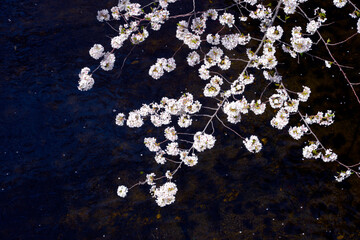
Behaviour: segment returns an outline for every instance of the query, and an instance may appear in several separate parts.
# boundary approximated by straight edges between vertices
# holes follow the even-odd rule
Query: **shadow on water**
[[[96,67],[97,62],[89,59],[88,50],[95,42],[110,47],[106,35],[112,36],[106,25],[96,22],[96,10],[111,7],[116,1],[89,1],[1,0],[0,62],[1,77],[0,84],[0,157],[0,239],[232,239],[359,239],[360,180],[354,177],[341,184],[335,183],[333,175],[338,170],[336,165],[301,159],[301,143],[292,141],[285,131],[276,131],[270,128],[269,121],[255,121],[251,115],[244,120],[240,130],[248,134],[252,132],[263,137],[264,150],[255,156],[246,152],[240,140],[221,126],[217,126],[217,142],[213,151],[201,154],[199,163],[195,168],[181,170],[175,178],[179,189],[176,203],[165,208],[157,207],[145,186],[134,189],[126,199],[119,199],[114,192],[118,184],[130,185],[143,176],[140,172],[151,172],[155,165],[152,160],[152,154],[144,150],[143,136],[156,134],[159,130],[118,128],[114,123],[116,112],[125,112],[165,96],[178,98],[179,90],[193,89],[200,93],[202,84],[196,77],[196,70],[184,66],[178,71],[169,74],[159,81],[152,81],[146,73],[157,57],[170,57],[178,45],[169,29],[163,29],[143,44],[144,52],[137,48],[126,62],[124,70],[120,76],[120,60],[112,73],[97,72],[94,87],[90,92],[78,92],[77,87],[77,74],[83,66]],[[359,107],[341,75],[334,69],[318,71],[319,64],[305,57],[301,64],[288,64],[284,66],[285,77],[309,86],[314,90],[309,105],[302,108],[312,114],[324,109],[333,109],[337,112],[335,124],[325,129],[316,128],[322,141],[328,146],[332,146],[342,159],[350,163],[359,160]],[[344,45],[338,52],[345,64],[354,66],[360,57],[357,52],[352,59],[347,57],[347,51],[358,50],[360,43],[358,38]],[[358,79],[358,70],[349,73],[350,79]],[[119,53],[118,58],[122,60],[126,53]]]

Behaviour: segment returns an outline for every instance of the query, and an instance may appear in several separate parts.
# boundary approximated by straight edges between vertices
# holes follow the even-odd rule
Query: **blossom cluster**
[[[321,143],[317,141],[318,142],[310,142],[310,144],[304,147],[303,150],[303,157],[306,158],[316,158],[314,159],[320,158],[325,162],[332,162],[337,160],[337,154],[335,153],[330,149],[324,149],[324,147],[322,145],[320,148]],[[322,151],[323,149],[323,153]]]
[[[306,116],[306,118],[305,120],[307,124],[313,124],[315,123],[320,125],[327,126],[331,125],[334,121],[335,114],[333,111],[329,110],[325,113],[321,112],[318,112],[316,115]]]
[[[176,67],[175,59],[173,58],[166,59],[164,58],[158,58],[156,64],[152,65],[149,71],[149,75],[155,79],[159,79],[164,73],[164,71],[170,72],[174,70]]]
[[[214,136],[205,133],[199,132],[197,132],[194,136],[194,142],[193,147],[199,152],[201,152],[207,149],[210,149],[214,147],[215,141],[216,141]]]
[[[345,180],[346,178],[350,177],[353,172],[350,170],[346,170],[348,171],[344,171],[340,172],[338,176],[335,176],[336,181],[341,182]]]
[[[259,152],[262,148],[262,145],[259,140],[257,136],[253,135],[249,138],[246,138],[243,142],[245,146],[248,150],[249,151],[255,153]]]
[[[302,31],[301,27],[294,27],[292,30],[292,34],[291,43],[293,50],[298,53],[303,53],[309,51],[313,43],[311,39],[311,38],[306,37],[302,37],[302,35],[301,31]]]
[[[176,184],[172,182],[166,182],[166,183],[158,188],[155,187],[155,186],[151,188],[150,192],[152,193],[154,198],[156,198],[156,203],[161,207],[165,207],[163,206],[169,205],[175,201],[175,196],[178,190]]]
[[[183,128],[186,128],[190,126],[192,122],[191,115],[196,113],[200,111],[202,104],[198,101],[193,101],[193,95],[189,93],[185,93],[178,99],[174,99],[165,97],[161,99],[160,103],[143,104],[141,108],[130,112],[127,118],[126,118],[125,114],[121,113],[117,114],[115,121],[117,125],[122,126],[126,120],[126,125],[131,128],[137,127],[135,128],[141,127],[144,123],[144,118],[150,118],[150,120],[155,127],[159,127],[163,125],[168,125],[172,122],[171,116],[178,116],[178,125]]]
[[[173,17],[168,10],[169,5],[177,0],[160,0],[144,7],[137,3],[132,3],[128,0],[120,0],[118,4],[109,10],[105,9],[98,11],[97,18],[99,22],[105,22],[109,25],[117,20],[121,22],[118,28],[111,27],[116,30],[116,36],[112,37],[110,42],[112,50],[108,51],[100,44],[94,44],[89,53],[92,58],[100,61],[99,68],[109,72],[115,67],[115,51],[122,48],[127,40],[133,45],[139,45],[149,37],[152,31],[157,31],[171,18],[180,18],[177,23],[175,35],[182,45],[170,58],[160,57],[149,69],[148,74],[153,79],[159,80],[167,72],[174,71],[180,63],[185,62],[198,73],[198,77],[204,84],[202,88],[202,99],[194,100],[194,96],[189,92],[182,94],[178,99],[163,97],[160,101],[142,105],[139,109],[132,110],[128,114],[118,113],[115,118],[116,125],[132,128],[142,127],[147,119],[156,127],[164,127],[162,137],[144,137],[144,144],[147,149],[155,154],[154,159],[156,163],[165,166],[169,161],[178,165],[174,170],[167,170],[164,175],[157,178],[155,173],[146,174],[146,179],[133,186],[147,183],[150,187],[150,193],[161,208],[173,203],[178,190],[176,185],[172,180],[175,173],[183,166],[192,167],[198,164],[201,153],[214,147],[216,142],[214,124],[216,120],[228,129],[240,136],[245,147],[250,152],[256,154],[262,150],[264,141],[260,141],[258,136],[252,135],[244,137],[226,124],[240,124],[244,114],[262,115],[266,118],[271,114],[270,125],[279,130],[285,130],[290,122],[290,116],[298,116],[299,122],[287,128],[286,132],[296,141],[311,135],[317,140],[303,146],[302,153],[304,158],[321,159],[325,162],[339,162],[337,154],[323,146],[311,128],[312,124],[328,126],[334,122],[334,111],[319,112],[315,115],[302,114],[299,108],[300,104],[308,101],[312,91],[308,86],[303,86],[301,91],[291,91],[286,81],[278,70],[278,56],[284,52],[297,59],[311,51],[314,45],[320,43],[315,40],[316,33],[322,39],[319,28],[327,26],[326,9],[314,8],[314,17],[307,17],[301,6],[308,0],[278,0],[276,6],[256,0],[233,0],[239,12],[233,13],[231,7],[196,12],[196,1],[193,1],[193,11]],[[79,74],[79,90],[86,91],[92,88],[94,81],[90,68],[84,67]],[[349,16],[357,19],[360,15],[356,6],[349,0],[329,0],[338,8],[343,8],[349,1],[355,9]],[[342,181],[356,171],[342,163],[348,169],[336,176],[336,181]],[[296,18],[295,12],[307,21],[295,21],[295,26],[286,26],[286,19],[290,16]],[[194,119],[205,118],[205,128],[192,131]],[[258,30],[247,33],[245,21],[258,22]],[[125,198],[129,189],[122,185],[117,188],[117,195]],[[334,58],[330,61],[318,57],[327,68],[334,64],[341,68]],[[266,85],[259,95],[254,91],[265,79]],[[178,51],[185,51],[186,59],[178,60],[176,56]],[[157,187],[157,180],[166,179],[165,183]],[[281,20],[281,9],[288,17]],[[360,18],[357,22],[357,32],[360,33]],[[210,101],[216,101],[215,105],[207,107]],[[291,34],[286,34],[284,29],[291,29]],[[224,115],[228,122],[220,120]],[[209,134],[210,125],[214,131]],[[237,71],[235,76],[231,70]]]
[[[89,74],[90,70],[90,69],[86,67],[82,69],[79,75],[80,80],[79,81],[78,89],[81,91],[86,91],[90,89],[91,89],[94,84],[94,79],[93,79],[91,74]]]
[[[304,124],[298,127],[294,126],[295,127],[290,127],[289,130],[289,135],[295,139],[295,140],[299,140],[304,134],[308,132],[308,129]]]
[[[89,52],[90,56],[96,60],[100,60],[100,67],[105,71],[113,70],[116,58],[114,52],[114,51],[123,47],[124,43],[129,39],[132,45],[137,45],[148,39],[149,33],[144,25],[141,26],[141,21],[138,19],[143,16],[145,21],[149,22],[152,30],[159,30],[161,27],[169,17],[170,12],[166,9],[170,3],[174,3],[178,0],[160,0],[157,8],[151,8],[151,12],[146,13],[139,3],[132,3],[128,0],[119,0],[118,4],[109,10],[105,9],[98,11],[97,16],[97,20],[100,22],[107,22],[124,20],[125,24],[120,24],[117,31],[117,35],[111,38],[111,44],[112,50],[105,53],[105,48],[100,44],[94,44]],[[85,67],[82,71],[81,70],[79,84],[78,88],[83,91],[91,89],[94,83],[94,78],[83,78],[87,76],[81,73],[90,68]],[[169,65],[176,63],[172,62]]]

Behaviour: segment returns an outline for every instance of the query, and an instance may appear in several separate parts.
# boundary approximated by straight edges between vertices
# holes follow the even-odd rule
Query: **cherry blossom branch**
[[[345,79],[348,83],[353,93],[356,98],[357,101],[360,105],[360,100],[358,95],[353,86],[348,78],[346,74],[339,63],[337,61],[333,55],[331,51],[328,46],[328,44],[324,39],[320,33],[319,31],[316,31],[319,37],[323,43],[328,53],[332,59],[335,65],[338,66],[338,67],[340,71],[343,75]],[[305,17],[309,20],[310,20],[309,18],[303,10],[298,5],[298,8]]]

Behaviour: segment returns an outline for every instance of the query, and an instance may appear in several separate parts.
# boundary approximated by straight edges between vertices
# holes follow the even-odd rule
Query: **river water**
[[[175,177],[179,190],[175,204],[160,209],[149,195],[147,186],[135,188],[124,200],[116,196],[116,189],[119,184],[131,185],[157,168],[150,153],[143,146],[143,136],[153,136],[161,132],[147,127],[139,129],[120,128],[115,125],[114,118],[118,112],[127,112],[165,96],[176,98],[187,89],[199,93],[203,84],[196,76],[196,70],[185,66],[155,82],[146,73],[157,57],[170,57],[179,45],[172,28],[164,28],[131,54],[120,73],[121,62],[127,51],[117,53],[118,61],[113,72],[98,71],[95,75],[95,86],[90,92],[77,91],[77,75],[82,67],[88,66],[94,69],[98,64],[88,56],[88,50],[94,43],[109,44],[109,27],[96,21],[96,11],[116,4],[115,0],[94,1],[74,0],[49,1],[41,0],[2,0],[0,4],[0,69],[1,73],[0,86],[0,239],[12,240],[45,239],[250,239],[360,239],[360,180],[353,176],[343,183],[335,183],[334,176],[340,169],[337,165],[316,160],[301,160],[301,142],[292,141],[286,132],[271,129],[269,123],[249,116],[238,129],[248,136],[255,133],[264,139],[264,150],[256,156],[247,152],[239,138],[217,125],[217,141],[214,149],[200,155],[198,165],[193,168],[183,168]],[[334,67],[330,70],[308,57],[300,63],[287,64],[282,68],[285,77],[310,86],[313,91],[311,98],[301,109],[312,114],[329,109],[336,111],[335,125],[325,128],[314,128],[324,144],[334,150],[346,164],[356,163],[360,159],[359,148],[360,108],[341,74]],[[336,53],[342,63],[355,67],[355,70],[348,70],[349,79],[359,79],[360,41],[358,37],[339,47]],[[342,27],[350,24],[348,18],[341,15],[338,33],[328,33],[333,38],[340,40],[351,33],[342,32]],[[192,3],[185,1],[177,10],[186,10]],[[347,51],[355,52],[350,58]]]

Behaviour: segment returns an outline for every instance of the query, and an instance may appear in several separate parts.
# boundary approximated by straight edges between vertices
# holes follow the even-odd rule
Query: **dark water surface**
[[[360,179],[353,177],[341,184],[334,182],[334,175],[340,168],[334,164],[326,164],[318,160],[301,160],[301,143],[292,141],[285,130],[280,132],[269,128],[269,121],[254,123],[250,115],[239,129],[246,135],[254,133],[264,138],[265,144],[262,152],[256,155],[247,152],[238,138],[218,125],[217,140],[214,150],[200,155],[199,164],[193,168],[183,168],[175,177],[179,190],[175,204],[160,209],[148,193],[148,187],[139,187],[130,192],[126,199],[117,198],[115,190],[118,184],[132,185],[145,173],[157,170],[151,155],[142,144],[144,136],[155,136],[160,131],[149,128],[133,129],[115,127],[114,119],[117,112],[126,112],[164,96],[179,98],[179,90],[192,89],[199,92],[202,83],[196,76],[196,70],[185,67],[157,81],[152,80],[146,73],[157,57],[170,57],[179,44],[172,36],[171,28],[156,33],[130,56],[121,75],[119,69],[126,52],[119,52],[115,70],[108,73],[100,71],[95,75],[95,86],[90,92],[77,91],[77,75],[82,67],[96,68],[97,63],[88,57],[88,50],[95,42],[110,47],[106,35],[112,36],[107,26],[96,21],[96,11],[116,4],[116,0],[95,1],[75,0],[1,0],[0,5],[0,161],[0,240],[33,239],[39,240],[64,239],[289,239],[360,239]],[[344,162],[351,164],[360,160],[359,148],[360,108],[342,76],[334,69],[313,70],[324,64],[307,59],[300,64],[285,65],[291,69],[284,76],[311,87],[314,93],[302,110],[314,114],[321,110],[332,109],[336,110],[336,123],[328,128],[315,128],[324,144],[334,150]],[[356,68],[348,73],[351,79],[359,80],[359,36],[341,47],[337,54],[344,63]],[[340,34],[332,33],[334,38],[343,39]],[[347,51],[356,52],[351,59]],[[188,7],[189,1],[182,6]]]

